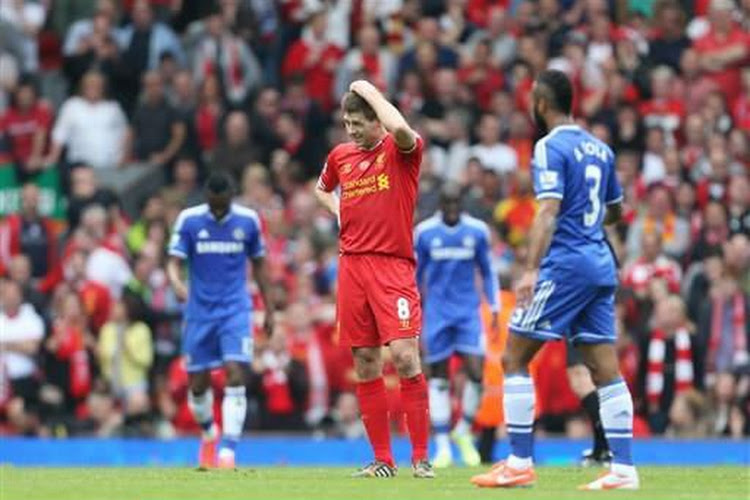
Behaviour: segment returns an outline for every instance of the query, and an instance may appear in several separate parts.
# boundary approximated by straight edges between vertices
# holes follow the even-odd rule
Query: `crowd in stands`
[[[165,252],[173,222],[182,208],[202,202],[201,184],[206,172],[224,168],[237,180],[237,202],[257,210],[262,218],[277,310],[277,333],[270,341],[256,331],[254,360],[250,369],[248,429],[313,431],[347,437],[360,435],[349,351],[339,345],[335,324],[337,225],[314,200],[313,187],[330,147],[346,139],[337,104],[351,80],[365,77],[384,91],[425,139],[417,222],[437,211],[439,187],[449,181],[463,185],[465,210],[493,227],[493,260],[502,288],[509,291],[524,261],[526,240],[535,209],[529,165],[538,131],[530,117],[529,98],[534,74],[545,68],[563,69],[575,83],[575,119],[613,147],[625,196],[625,220],[618,228],[622,286],[617,300],[618,346],[623,372],[635,398],[638,435],[750,435],[750,0],[179,0],[0,0],[0,429],[4,432],[48,436],[173,435],[197,431],[186,405],[187,378],[179,352],[182,307],[165,279]],[[144,163],[164,170],[166,182],[145,193],[136,214],[123,210],[123,198],[134,195],[102,186],[102,175]],[[53,172],[66,204],[55,211],[40,179]],[[576,398],[548,407],[566,423],[582,414]],[[564,362],[539,365],[540,374],[564,379]],[[553,400],[559,394],[539,386],[537,400]],[[255,299],[255,325],[262,324],[263,305]],[[213,385],[221,391],[223,374],[216,372]]]

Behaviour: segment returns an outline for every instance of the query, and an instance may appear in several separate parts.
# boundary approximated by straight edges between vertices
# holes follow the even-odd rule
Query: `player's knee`
[[[418,352],[413,349],[403,349],[393,354],[393,360],[397,371],[400,377],[405,378],[410,378],[421,372],[421,366],[419,360]]]
[[[190,390],[192,394],[197,396],[205,393],[210,387],[210,376],[206,373],[195,373],[189,375],[189,384]]]
[[[226,384],[229,386],[241,386],[245,385],[245,376],[246,370],[244,364],[230,362],[225,365]]]
[[[593,383],[597,387],[607,385],[621,378],[621,375],[617,366],[604,366],[600,364],[589,365],[589,369]]]
[[[505,352],[502,358],[502,364],[504,373],[509,374],[518,373],[524,371],[528,371],[527,364],[523,362],[515,356],[511,355],[511,353]]]
[[[479,356],[466,356],[464,359],[464,370],[469,381],[476,383],[481,383],[482,381],[484,364],[484,358]]]
[[[371,380],[380,376],[381,374],[381,367],[379,351],[368,349],[358,349],[354,351],[355,371],[359,380],[364,381]]]
[[[469,368],[467,367],[466,371],[466,375],[469,381],[479,384],[483,383],[482,382],[483,376],[482,370],[475,367]]]
[[[430,377],[433,378],[437,378],[448,379],[448,365],[447,361],[441,361],[439,362],[433,363],[429,365]]]
[[[595,389],[595,387],[588,369],[584,365],[580,364],[568,368],[567,373],[570,386],[573,392],[580,398],[585,396]]]

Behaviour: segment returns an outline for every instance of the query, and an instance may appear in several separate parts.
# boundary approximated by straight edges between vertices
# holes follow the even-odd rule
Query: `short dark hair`
[[[571,82],[567,75],[563,72],[558,70],[544,70],[536,77],[537,87],[537,91],[549,100],[551,106],[562,113],[570,114],[572,109],[573,94],[573,90]]]
[[[377,116],[374,110],[366,100],[354,92],[348,91],[344,96],[342,103],[342,108],[345,113],[362,113],[369,122],[377,119]]]
[[[444,184],[440,191],[440,198],[441,202],[449,201],[454,199],[460,202],[462,198],[463,192],[461,185],[456,182],[451,181]]]
[[[219,195],[224,194],[231,193],[233,188],[233,181],[226,172],[219,170],[210,173],[205,183],[205,190],[210,193]]]

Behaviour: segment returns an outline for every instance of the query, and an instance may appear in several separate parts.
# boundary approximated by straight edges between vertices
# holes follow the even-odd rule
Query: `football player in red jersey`
[[[357,477],[391,477],[397,474],[391,451],[386,391],[382,375],[381,346],[388,345],[400,379],[401,392],[412,449],[413,476],[420,478],[434,478],[434,472],[427,458],[429,426],[428,392],[420,361],[418,340],[421,322],[420,298],[415,281],[415,264],[413,246],[413,215],[417,198],[417,184],[424,142],[394,106],[368,81],[354,81],[342,101],[343,121],[351,141],[337,146],[330,152],[318,182],[316,193],[322,204],[338,217],[340,225],[340,254],[338,284],[338,325],[342,339],[350,345],[358,378],[357,395],[364,424],[376,459],[353,475]],[[333,192],[340,186],[340,196]]]

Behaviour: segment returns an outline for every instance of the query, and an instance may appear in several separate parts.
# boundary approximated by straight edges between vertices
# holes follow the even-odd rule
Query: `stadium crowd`
[[[349,351],[338,345],[335,325],[336,223],[316,203],[312,190],[330,147],[346,139],[337,103],[353,79],[366,78],[385,91],[425,139],[417,220],[436,212],[440,185],[451,181],[463,185],[465,210],[492,225],[494,262],[502,288],[510,291],[525,256],[525,239],[535,211],[529,165],[537,130],[529,116],[531,81],[539,69],[564,69],[576,84],[575,117],[615,149],[627,220],[619,228],[622,285],[617,303],[620,362],[636,402],[638,435],[750,435],[750,0],[225,0],[123,0],[0,0],[0,176],[14,194],[0,203],[0,426],[3,432],[62,437],[75,434],[168,436],[197,431],[186,404],[187,378],[179,352],[181,308],[165,277],[165,249],[178,210],[201,201],[201,179],[212,169],[226,169],[236,178],[239,202],[261,213],[279,318],[271,341],[257,334],[251,371],[248,428],[259,430],[308,430],[345,437],[361,435]],[[163,167],[167,182],[144,193],[139,213],[125,213],[120,194],[99,184],[101,175],[139,163]],[[540,417],[548,431],[568,431],[582,412],[573,394],[538,386],[538,400],[558,398]],[[67,208],[54,214],[39,179],[55,171]],[[546,362],[537,370],[564,379],[564,362]],[[261,325],[262,305],[256,299],[255,325]]]

